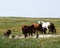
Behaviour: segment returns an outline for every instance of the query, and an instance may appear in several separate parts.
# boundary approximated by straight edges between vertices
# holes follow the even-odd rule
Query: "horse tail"
[[[56,33],[56,29],[54,29],[55,35]]]
[[[51,22],[51,27],[53,32],[56,34],[56,29],[54,24],[52,23]]]
[[[53,24],[55,35],[56,33],[56,29],[54,25]]]

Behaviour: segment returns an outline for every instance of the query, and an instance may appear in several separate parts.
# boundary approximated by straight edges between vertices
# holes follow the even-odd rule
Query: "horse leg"
[[[48,30],[48,34],[52,32],[53,31],[49,28]]]
[[[44,34],[46,34],[46,30],[44,30]]]
[[[55,30],[55,35],[56,33],[56,28]]]
[[[30,32],[29,35],[30,37]]]
[[[25,34],[25,39],[27,36],[27,34]]]
[[[43,34],[46,34],[46,30],[47,29],[43,28]]]
[[[36,30],[34,30],[33,33],[35,35]]]
[[[37,35],[39,35],[37,30],[37,33],[36,38],[40,37]]]
[[[51,31],[53,32],[51,34],[55,33],[54,32],[53,28]]]
[[[56,29],[54,29],[55,35],[56,33]]]
[[[33,36],[31,32],[31,38]]]
[[[43,34],[43,32],[45,31],[41,30],[41,34]]]
[[[37,34],[36,38],[38,38],[38,35],[40,34]]]

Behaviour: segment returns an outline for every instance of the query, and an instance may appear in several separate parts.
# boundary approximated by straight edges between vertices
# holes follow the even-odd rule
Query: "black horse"
[[[56,35],[56,29],[53,23],[50,23],[50,26],[48,26],[49,30],[49,34],[51,31],[53,35],[54,32]]]
[[[31,34],[31,37],[34,32],[35,34],[35,30],[34,25],[28,26],[24,25],[22,28],[22,31],[25,37],[26,38],[29,33],[29,37]]]

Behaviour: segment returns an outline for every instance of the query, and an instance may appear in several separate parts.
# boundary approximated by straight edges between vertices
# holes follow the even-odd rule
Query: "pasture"
[[[22,35],[22,33],[21,29],[23,25],[31,25],[33,23],[37,23],[38,20],[43,21],[53,22],[55,25],[57,32],[57,34],[60,34],[60,18],[16,18],[12,17],[8,18],[10,17],[4,17],[6,18],[1,17],[0,20],[0,36],[3,36],[3,34],[7,29],[11,29],[12,33],[12,34],[17,35]]]
[[[56,38],[40,38],[42,39],[36,38],[29,38],[17,39],[13,39],[3,38],[5,39],[1,38],[0,39],[0,48],[60,48],[60,37]]]
[[[60,46],[60,38],[59,40],[60,37],[56,38],[41,38],[43,39],[35,38],[37,39],[33,38],[35,39],[31,38],[28,38],[24,39],[26,38],[22,39],[12,39],[6,38],[2,38],[3,36],[3,34],[6,30],[11,29],[12,33],[12,35],[21,35],[19,36],[23,35],[21,29],[22,26],[25,25],[31,25],[33,23],[37,23],[38,20],[42,21],[46,21],[54,23],[55,26],[57,31],[57,34],[60,34],[60,18],[21,18],[15,17],[17,18],[13,17],[0,17],[0,48],[29,48],[27,47],[32,48],[59,48]],[[47,44],[48,44],[48,45],[47,46]]]

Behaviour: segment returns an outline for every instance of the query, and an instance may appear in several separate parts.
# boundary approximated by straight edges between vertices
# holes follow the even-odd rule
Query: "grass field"
[[[26,38],[22,39],[13,39],[3,38],[5,39],[1,38],[2,37],[4,32],[9,29],[13,30],[12,31],[12,34],[17,35],[22,35],[21,27],[24,25],[31,25],[33,23],[37,23],[38,20],[43,21],[49,21],[54,23],[57,31],[57,34],[60,34],[60,18],[22,18],[8,17],[4,17],[6,18],[0,17],[0,44],[0,48],[29,48],[27,47],[32,48],[60,48],[60,37],[56,38],[47,38],[43,39],[45,38],[40,39],[36,38],[36,39],[29,38],[25,39]]]
[[[54,23],[57,31],[57,34],[60,34],[60,18],[19,18],[9,17],[11,18],[5,17],[6,18],[1,17],[0,20],[0,36],[2,36],[5,31],[9,29],[13,30],[12,31],[12,34],[17,34],[21,35],[22,33],[21,29],[23,25],[31,25],[33,23],[37,23],[38,20],[43,21],[48,21],[49,23],[49,21]]]
[[[27,38],[25,39],[26,38],[22,39],[13,39],[3,38],[5,39],[0,38],[0,48],[60,48],[60,37],[56,38],[44,38],[40,39],[38,38],[32,39],[34,38]]]

